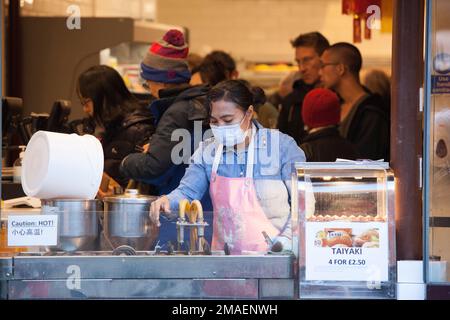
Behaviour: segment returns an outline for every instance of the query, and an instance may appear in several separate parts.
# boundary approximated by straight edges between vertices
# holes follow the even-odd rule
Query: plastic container
[[[21,182],[24,191],[27,196],[43,199],[94,199],[100,186],[103,171],[104,159],[103,150],[100,142],[94,136],[88,135],[65,134],[43,131],[39,131],[32,136],[28,144],[23,161]]]
[[[25,154],[25,150],[26,146],[20,146],[18,147],[22,150],[19,155],[19,156],[15,161],[13,164],[13,182],[16,183],[21,183],[21,172],[23,159]]]

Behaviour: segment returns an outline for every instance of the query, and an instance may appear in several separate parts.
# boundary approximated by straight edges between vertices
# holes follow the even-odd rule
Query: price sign
[[[306,222],[306,272],[305,276],[306,280],[341,281],[388,281],[388,234],[387,223],[381,222]]]

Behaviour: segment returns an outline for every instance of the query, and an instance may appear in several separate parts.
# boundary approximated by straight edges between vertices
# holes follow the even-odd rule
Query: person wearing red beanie
[[[304,150],[308,162],[332,162],[339,158],[350,159],[354,160],[358,158],[358,153],[356,147],[351,143],[340,135],[338,128],[340,120],[340,102],[338,96],[331,90],[321,88],[317,88],[309,92],[304,99],[302,109],[302,117],[308,133],[300,147]]]

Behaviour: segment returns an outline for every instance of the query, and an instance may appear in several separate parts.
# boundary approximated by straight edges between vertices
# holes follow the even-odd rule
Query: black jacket
[[[124,187],[128,184],[128,178],[121,174],[119,170],[121,161],[128,155],[137,151],[139,147],[140,147],[147,143],[154,131],[153,118],[150,112],[146,109],[137,109],[120,120],[117,126],[113,124],[108,127],[101,139],[104,152],[104,171],[115,180]]]
[[[304,124],[302,118],[302,106],[304,98],[309,91],[313,89],[316,85],[309,85],[305,84],[302,80],[298,80],[294,82],[293,91],[283,99],[279,116],[278,121],[278,127],[281,132],[289,135],[294,138],[297,144],[301,144],[306,132],[304,129]]]
[[[304,139],[304,143],[300,147],[305,153],[306,158],[308,162],[334,162],[338,158],[356,160],[359,156],[356,146],[341,136],[337,128],[338,127],[328,127],[330,128],[325,128],[307,135]]]
[[[360,158],[375,160],[383,159],[389,162],[390,154],[390,116],[388,110],[385,106],[380,96],[373,94],[366,94],[353,108],[347,117],[341,124],[340,129],[341,135],[351,142],[355,144],[360,154]]]
[[[208,123],[209,113],[206,103],[206,94],[209,90],[208,86],[201,85],[192,87],[160,91],[161,98],[153,102],[151,106],[152,111],[157,123],[156,131],[150,139],[150,145],[148,153],[137,153],[129,155],[122,163],[121,168],[122,173],[128,177],[139,181],[157,178],[165,173],[170,167],[174,165],[171,158],[172,148],[181,142],[171,140],[173,131],[177,129],[185,129],[193,133],[194,125],[194,121],[202,121],[205,127]],[[189,157],[194,152],[191,148],[191,154],[185,156]]]

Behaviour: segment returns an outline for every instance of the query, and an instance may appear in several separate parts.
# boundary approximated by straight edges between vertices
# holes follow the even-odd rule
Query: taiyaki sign
[[[330,221],[326,222],[306,222],[306,259],[305,263],[306,275],[306,280],[353,281],[375,281],[379,282],[388,281],[388,232],[387,223],[381,222],[358,222],[336,221]]]

